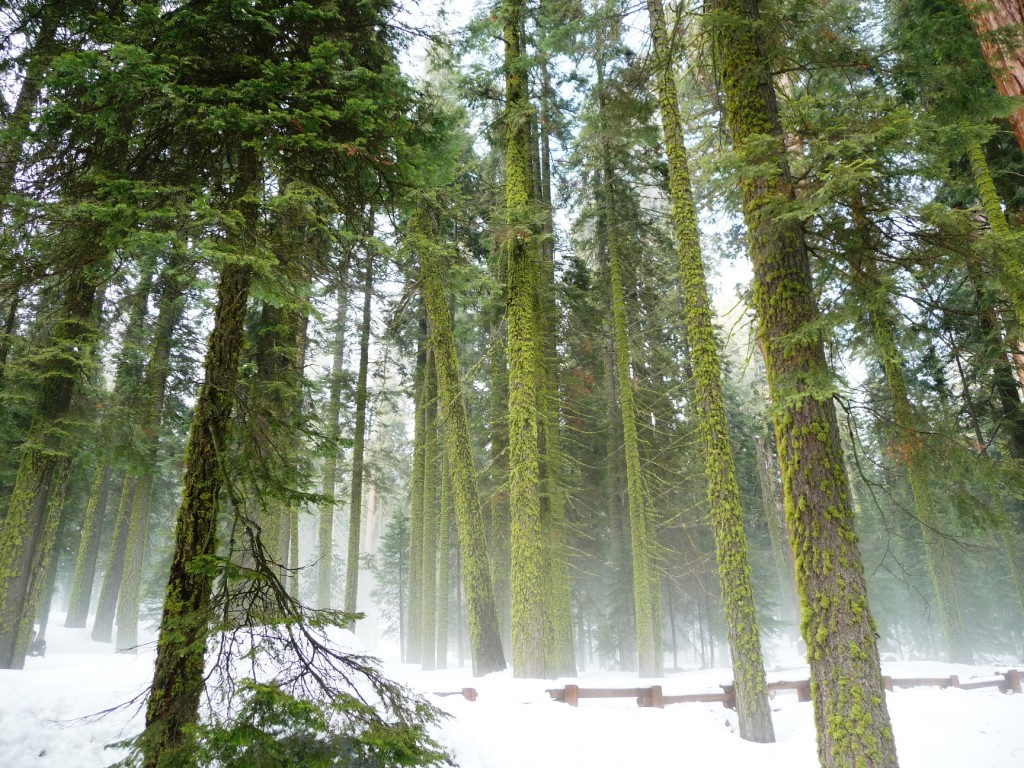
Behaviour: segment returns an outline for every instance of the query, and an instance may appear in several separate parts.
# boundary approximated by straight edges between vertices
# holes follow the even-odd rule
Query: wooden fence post
[[[885,690],[892,692],[894,689],[893,684],[893,680],[891,676],[885,675],[887,676],[883,676],[883,685]]]
[[[650,705],[655,708],[664,709],[664,699],[662,686],[651,686],[651,698]]]
[[[805,686],[804,684],[797,688],[798,702],[809,702],[812,700],[810,682],[808,679]]]
[[[1011,669],[1003,674],[1007,685],[1009,689],[1012,693],[1023,693],[1020,672],[1016,669]]]
[[[578,707],[579,695],[579,689],[578,685],[569,685],[567,684],[564,689],[564,702],[574,707]]]
[[[950,675],[950,686],[956,688],[960,688],[961,686],[960,680],[958,675]]]

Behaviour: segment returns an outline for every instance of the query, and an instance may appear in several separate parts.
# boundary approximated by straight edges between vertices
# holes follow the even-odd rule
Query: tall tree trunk
[[[111,540],[111,547],[108,553],[104,575],[90,636],[94,642],[111,642],[117,602],[124,571],[124,567],[130,521],[138,484],[136,476],[126,475],[122,482],[117,514]]]
[[[46,355],[31,425],[0,534],[0,669],[22,669],[53,547],[70,463],[64,421],[69,412],[76,389],[92,359],[91,350],[95,337],[94,302],[99,286],[106,277],[107,257],[104,253],[82,254],[89,266],[71,274],[56,322],[47,346],[52,353]],[[94,248],[102,247],[93,227],[84,226],[80,236],[92,240]]]
[[[437,553],[439,520],[438,493],[440,489],[440,479],[439,448],[437,424],[437,383],[435,354],[429,351],[425,372],[424,395],[426,401],[424,455],[423,508],[421,574],[421,661],[423,670],[434,670],[436,665],[437,571]]]
[[[174,758],[187,754],[187,730],[195,721],[204,684],[204,662],[210,619],[210,597],[213,579],[208,569],[194,566],[216,552],[216,526],[222,477],[223,450],[228,438],[238,372],[239,355],[244,339],[244,321],[249,289],[252,280],[250,268],[231,261],[222,268],[213,328],[204,365],[204,378],[187,447],[182,501],[175,532],[175,547],[160,628],[155,673],[146,713],[145,762],[147,768],[174,764]]]
[[[101,536],[106,515],[112,472],[111,465],[101,461],[96,467],[84,516],[73,574],[71,580],[69,598],[65,626],[71,628],[83,628],[86,624],[93,590]]]
[[[784,506],[777,487],[780,477],[776,463],[765,438],[760,435],[755,435],[755,446],[759,480],[764,514],[768,527],[778,583],[778,589],[786,619],[791,624],[790,639],[795,642],[799,636],[800,614],[800,602],[795,579],[795,568],[786,523]]]
[[[903,358],[896,341],[893,315],[876,263],[869,221],[860,204],[854,204],[854,220],[864,245],[857,273],[864,290],[863,298],[870,316],[872,335],[882,367],[885,384],[891,398],[894,430],[890,437],[892,450],[902,463],[911,487],[917,519],[921,527],[929,571],[939,610],[940,625],[949,661],[956,663],[973,663],[973,656],[967,636],[953,573],[943,535],[939,529],[937,512],[920,430],[921,424],[909,397]]]
[[[675,78],[673,72],[674,63],[661,0],[648,0],[656,67],[656,86],[668,160],[670,192],[693,377],[697,421],[705,451],[704,464],[708,485],[708,497],[729,640],[741,738],[757,742],[775,742],[748,554],[734,460],[729,439],[722,375],[701,248],[696,209],[694,203]]]
[[[646,503],[636,423],[636,408],[634,402],[625,302],[617,237],[612,233],[609,237],[609,256],[615,351],[615,368],[619,387],[627,481],[628,502],[632,548],[634,608],[635,612],[638,667],[640,677],[657,677],[663,673],[660,589],[654,561],[651,522]],[[612,220],[608,229],[614,230],[616,224]]]
[[[449,460],[442,439],[441,452],[441,480],[440,517],[438,535],[439,554],[438,559],[438,605],[437,630],[436,669],[447,669],[450,583],[448,574],[451,537],[451,521],[454,510]],[[446,433],[447,428],[442,425],[442,434]]]
[[[423,332],[421,344],[417,354],[415,400],[415,419],[413,473],[411,487],[410,536],[409,595],[408,629],[406,647],[406,662],[411,663],[421,662],[422,555],[424,512],[425,446],[427,437],[426,420],[428,389],[426,377],[429,352],[429,342],[426,336],[425,310],[421,324]]]
[[[512,664],[515,677],[542,678],[550,673],[545,651],[544,582],[544,547],[540,512],[537,399],[536,326],[534,315],[535,270],[532,262],[535,249],[531,218],[530,145],[531,111],[527,87],[528,67],[521,31],[524,17],[524,0],[504,0],[501,8],[504,34],[506,197],[506,246],[508,279],[509,432],[510,448],[509,500],[511,517]]]
[[[117,602],[115,650],[134,652],[138,642],[137,636],[141,586],[159,451],[159,434],[165,402],[175,335],[185,310],[187,289],[191,283],[182,254],[175,254],[167,263],[160,278],[156,326],[145,371],[144,390],[138,413],[139,443],[145,467],[150,468],[138,476],[127,526],[123,570]]]
[[[204,362],[204,381],[200,391],[186,449],[186,466],[174,540],[174,550],[159,631],[154,677],[147,706],[145,730],[142,739],[144,768],[163,768],[188,762],[191,727],[195,724],[205,681],[205,652],[210,629],[213,573],[201,564],[216,553],[219,497],[223,481],[223,467],[239,373],[239,357],[245,338],[245,320],[252,273],[250,265],[232,259],[222,266],[211,335]],[[258,204],[252,199],[260,184],[260,161],[255,151],[248,148],[241,153],[233,197],[243,225],[231,238],[244,253],[254,251],[253,237],[258,230]]]
[[[362,488],[363,482],[367,400],[367,384],[369,360],[369,345],[371,325],[371,309],[373,290],[373,249],[367,249],[364,276],[364,295],[360,333],[360,357],[356,393],[356,403],[350,507],[350,516],[344,599],[344,612],[356,613],[359,569],[359,551],[362,510]]]
[[[741,199],[754,271],[754,303],[764,349],[783,479],[787,515],[802,603],[802,632],[807,645],[821,766],[828,767],[892,768],[898,764],[881,675],[876,630],[868,604],[865,580],[855,532],[829,369],[820,332],[814,330],[818,317],[809,259],[800,223],[786,212],[794,196],[770,67],[775,58],[768,53],[757,0],[714,0],[705,19],[719,62],[730,134],[743,165],[740,174]]]
[[[324,500],[321,504],[318,532],[317,600],[318,608],[327,609],[332,607],[334,517],[338,462],[340,431],[341,394],[345,352],[345,331],[348,300],[347,276],[350,259],[346,258],[341,266],[337,294],[337,310],[334,327],[334,341],[327,410],[325,421],[328,452],[324,462],[322,493]]]
[[[481,676],[504,669],[506,665],[501,645],[497,611],[490,576],[485,534],[460,373],[448,303],[442,278],[441,265],[431,225],[422,219],[417,227],[416,250],[420,260],[422,291],[431,329],[430,336],[437,376],[440,409],[451,478],[451,486],[458,536],[462,582],[465,587],[469,610],[470,646],[474,676]],[[456,619],[461,634],[461,617]]]

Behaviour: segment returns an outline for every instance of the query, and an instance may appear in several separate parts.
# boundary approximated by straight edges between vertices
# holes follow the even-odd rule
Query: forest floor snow
[[[467,667],[424,673],[414,666],[384,661],[386,674],[423,693],[451,716],[435,732],[462,768],[626,768],[635,766],[714,765],[720,768],[813,768],[817,765],[812,706],[798,702],[794,691],[779,692],[771,702],[777,743],[755,745],[738,738],[735,714],[718,704],[676,704],[662,709],[638,708],[633,699],[585,700],[576,708],[552,701],[544,689],[563,686],[566,681],[516,680],[507,672],[475,680]],[[46,658],[29,658],[23,671],[0,671],[0,768],[92,768],[112,764],[121,754],[105,746],[134,734],[141,728],[141,716],[132,710],[120,710],[99,719],[89,716],[127,701],[144,689],[152,674],[153,652],[115,656],[109,646],[90,642],[87,631],[60,628],[56,615],[48,633],[49,646]],[[1019,768],[1024,765],[1024,696],[1003,694],[995,688],[972,690],[917,688],[888,693],[901,768]],[[661,680],[638,681],[625,673],[583,673],[578,681],[589,687],[635,687],[661,683],[665,694],[715,691],[732,677],[728,669],[674,671]],[[962,680],[991,676],[998,667],[953,665],[936,662],[887,662],[883,672],[896,677],[937,677],[958,674]],[[769,672],[769,681],[806,679],[806,667],[794,666]],[[434,697],[432,692],[457,691],[465,687],[476,688],[479,700],[471,703],[460,696]]]

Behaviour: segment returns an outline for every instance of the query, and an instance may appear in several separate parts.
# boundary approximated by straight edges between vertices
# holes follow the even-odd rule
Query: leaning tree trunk
[[[357,381],[355,423],[353,441],[353,456],[350,507],[350,515],[344,599],[344,612],[355,613],[357,609],[357,599],[362,509],[362,491],[364,467],[367,397],[367,384],[369,360],[369,348],[373,286],[373,255],[372,246],[367,250],[364,277],[364,295],[360,333],[360,358]]]
[[[54,543],[70,462],[64,420],[69,412],[76,389],[92,360],[91,349],[95,338],[94,301],[99,286],[106,277],[107,258],[105,252],[91,254],[92,265],[72,273],[53,331],[42,356],[41,383],[30,428],[0,534],[0,669],[19,669],[23,666]],[[82,231],[98,247],[102,247],[95,231]]]
[[[421,317],[422,340],[417,353],[415,399],[415,424],[411,489],[410,518],[409,605],[406,640],[406,663],[417,663],[421,662],[421,630],[422,582],[421,578],[423,531],[426,427],[427,395],[428,391],[426,378],[429,343],[426,337],[426,314]]]
[[[506,667],[501,645],[497,610],[490,577],[485,534],[472,449],[450,312],[442,278],[442,267],[430,223],[422,220],[415,229],[416,252],[419,257],[423,296],[431,328],[430,336],[436,369],[440,409],[449,468],[460,555],[462,582],[465,588],[469,612],[470,640],[473,674],[479,677]],[[457,620],[460,634],[462,621]]]
[[[332,365],[329,383],[329,392],[326,419],[326,443],[328,452],[324,461],[322,488],[323,501],[320,506],[320,517],[318,531],[317,602],[320,609],[330,609],[332,605],[334,516],[339,452],[342,378],[344,369],[345,345],[345,329],[348,304],[347,274],[350,259],[345,258],[338,281],[337,300],[338,304],[334,328],[334,339]]]
[[[438,599],[436,669],[446,669],[448,652],[449,596],[449,558],[451,538],[450,532],[453,507],[450,468],[446,450],[442,441],[441,450],[441,482],[440,515],[438,534],[438,583],[437,587]],[[447,429],[442,424],[442,431]]]
[[[146,714],[146,730],[143,742],[146,768],[175,764],[175,759],[188,753],[188,728],[195,723],[204,683],[204,662],[211,617],[210,602],[213,577],[208,568],[196,567],[216,553],[216,533],[225,446],[228,441],[240,353],[244,340],[244,321],[252,274],[249,267],[232,261],[222,268],[213,328],[204,365],[204,379],[187,445],[183,495],[175,532],[175,546],[160,627],[155,672]]]
[[[205,686],[205,656],[211,621],[211,593],[214,576],[207,564],[216,553],[219,497],[224,479],[223,470],[239,373],[239,358],[245,339],[245,322],[249,292],[253,277],[250,265],[233,259],[222,267],[211,334],[204,362],[204,381],[198,397],[187,445],[181,504],[175,529],[174,548],[158,638],[155,671],[147,705],[145,730],[142,737],[143,768],[155,768],[188,763],[191,727],[196,723],[200,698]],[[240,158],[234,198],[244,226],[233,238],[244,252],[252,250],[252,235],[258,230],[258,204],[250,197],[259,188],[260,166],[255,150],[245,150]]]
[[[739,176],[742,206],[754,270],[753,299],[765,354],[784,488],[787,515],[802,604],[802,632],[807,645],[818,738],[819,759],[823,767],[891,768],[898,764],[881,675],[876,628],[869,609],[864,573],[855,531],[829,369],[820,332],[809,258],[799,220],[788,214],[794,196],[770,67],[775,58],[768,53],[757,0],[714,0],[705,19],[719,62],[730,134],[743,166]]]
[[[730,648],[741,739],[759,742],[775,742],[765,672],[735,465],[729,438],[721,369],[703,260],[673,67],[674,63],[661,0],[647,0],[655,53],[657,92],[668,158],[669,184],[678,253],[688,341],[693,370],[693,386],[697,420],[705,451],[704,463],[708,484],[708,498]]]
[[[535,250],[531,219],[530,154],[530,108],[527,83],[528,68],[521,31],[524,14],[524,0],[504,0],[501,8],[504,34],[506,197],[505,213],[508,286],[509,425],[511,542],[512,663],[515,677],[545,678],[549,672],[545,651],[544,582],[544,547],[540,515],[536,351],[534,310],[535,272],[533,261]]]

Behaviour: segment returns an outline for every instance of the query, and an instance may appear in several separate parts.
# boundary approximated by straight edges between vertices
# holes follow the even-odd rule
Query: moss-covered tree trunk
[[[337,308],[333,331],[334,337],[327,409],[325,420],[327,452],[324,462],[322,484],[322,494],[324,498],[321,504],[318,531],[317,601],[319,609],[328,609],[332,607],[334,515],[341,428],[340,418],[342,385],[345,353],[346,323],[348,304],[347,276],[349,259],[345,259],[340,272],[337,293]]]
[[[364,268],[363,303],[360,330],[360,356],[355,397],[355,419],[353,439],[353,451],[349,525],[344,598],[344,610],[349,613],[356,613],[359,568],[360,534],[361,529],[367,399],[367,385],[369,362],[369,349],[374,271],[372,245],[367,251]]]
[[[68,429],[64,421],[68,415],[77,386],[83,379],[92,361],[91,349],[96,336],[94,302],[98,288],[106,278],[108,260],[104,252],[87,253],[83,250],[83,263],[88,265],[69,275],[61,306],[49,339],[37,355],[40,384],[27,440],[22,448],[19,466],[0,534],[0,669],[21,669],[23,665],[53,548],[70,463]],[[81,244],[104,248],[101,239],[92,228],[83,225]]]
[[[422,290],[431,328],[430,336],[437,376],[439,403],[451,478],[451,492],[458,534],[462,583],[465,587],[469,613],[470,641],[473,674],[479,677],[506,667],[500,639],[497,609],[491,582],[484,527],[472,449],[450,312],[443,282],[440,259],[430,223],[421,216],[416,239],[416,251],[419,257]]]
[[[507,314],[509,377],[509,484],[511,571],[512,661],[515,677],[547,677],[549,670],[546,657],[544,604],[547,587],[544,581],[544,557],[539,492],[539,476],[536,349],[538,343],[534,313],[535,271],[533,260],[536,250],[531,223],[530,125],[531,115],[527,84],[529,67],[521,31],[524,17],[523,0],[504,0],[501,9],[504,44],[505,108],[505,246],[507,258]]]
[[[668,160],[669,185],[693,379],[694,409],[704,449],[704,466],[708,484],[709,506],[730,647],[741,738],[758,742],[774,742],[774,738],[748,554],[734,460],[729,438],[721,369],[706,278],[673,67],[674,63],[661,0],[647,0],[654,47],[656,89]]]
[[[794,197],[770,66],[775,59],[767,50],[758,0],[714,0],[705,17],[719,64],[730,133],[741,162],[740,191],[754,273],[753,299],[764,349],[783,479],[786,509],[802,604],[802,632],[807,645],[821,765],[827,768],[892,768],[898,764],[879,663],[876,628],[870,613],[833,400],[834,390],[820,332],[809,258],[799,221],[787,214]]]
[[[195,723],[205,679],[204,664],[211,619],[210,602],[213,577],[209,559],[216,553],[216,534],[223,466],[238,375],[239,356],[245,338],[244,323],[252,272],[248,265],[233,260],[222,267],[212,330],[204,363],[204,376],[187,445],[183,497],[176,524],[173,555],[160,628],[154,677],[146,713],[146,728],[143,739],[144,765],[149,768],[186,764],[189,747],[188,728]],[[245,218],[255,232],[255,212]],[[256,179],[255,167],[246,170]],[[245,192],[252,192],[252,183],[245,186]]]
[[[438,495],[440,488],[440,472],[437,421],[437,379],[434,352],[428,351],[424,385],[424,396],[426,400],[424,458],[423,502],[420,612],[421,662],[423,670],[434,670],[436,665],[436,647],[437,555],[439,518]]]

